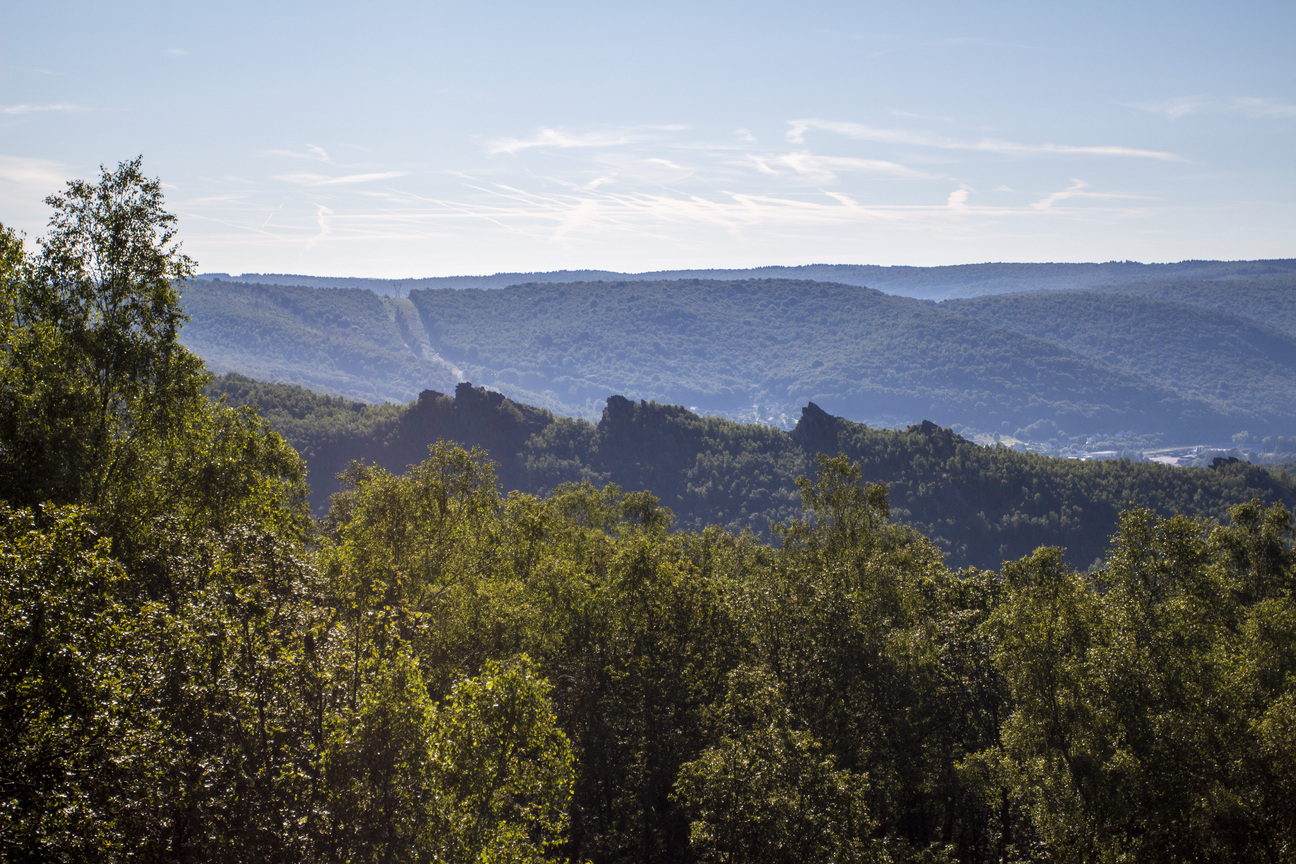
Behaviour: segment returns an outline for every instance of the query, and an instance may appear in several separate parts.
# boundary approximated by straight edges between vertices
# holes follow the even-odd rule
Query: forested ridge
[[[1027,274],[1049,285],[1048,265],[1032,265],[1004,284],[1005,293],[937,304],[854,285],[800,279],[646,279],[515,285],[497,290],[414,289],[407,298],[380,297],[368,291],[199,280],[188,290],[187,309],[193,320],[182,339],[217,371],[233,371],[261,380],[297,384],[363,401],[409,401],[425,388],[447,392],[464,379],[563,415],[597,420],[609,395],[687,406],[700,413],[790,428],[810,400],[836,415],[874,426],[901,428],[927,419],[983,440],[998,434],[1055,454],[1113,438],[1127,446],[1224,445],[1242,431],[1257,440],[1296,437],[1291,386],[1293,333],[1284,322],[1296,320],[1296,278],[1273,262],[1242,262],[1262,274],[1224,280],[1113,287],[1111,291],[1022,291]],[[988,289],[995,270],[979,264]]]
[[[597,424],[560,417],[463,383],[452,396],[429,391],[408,406],[371,406],[231,375],[215,379],[206,391],[235,405],[253,405],[306,458],[314,512],[325,512],[339,475],[352,460],[376,463],[397,474],[423,458],[428,446],[439,439],[482,448],[496,463],[504,489],[543,495],[570,482],[615,483],[623,488],[649,490],[674,513],[676,526],[696,531],[715,524],[737,533],[747,528],[768,540],[775,524],[801,515],[797,478],[815,475],[818,454],[843,454],[861,468],[865,482],[888,484],[892,513],[936,542],[954,565],[995,568],[1042,545],[1060,546],[1071,563],[1083,569],[1105,554],[1120,511],[1136,504],[1161,514],[1224,518],[1230,507],[1253,499],[1296,507],[1296,479],[1236,460],[1213,468],[1176,468],[1147,462],[1066,460],[976,444],[929,422],[901,430],[876,429],[835,417],[810,402],[791,432],[694,414],[680,407],[612,397]]]
[[[502,290],[414,291],[410,297],[438,350],[472,378],[532,403],[579,415],[563,406],[594,405],[614,393],[723,411],[792,414],[808,401],[874,425],[906,425],[927,418],[949,425],[957,420],[1009,433],[1047,417],[1074,436],[1133,429],[1147,434],[1183,424],[1218,435],[1233,427],[1226,413],[1129,373],[1095,362],[1061,346],[949,312],[936,305],[858,287],[790,280],[686,281],[513,286]]]
[[[192,271],[160,192],[135,160],[48,199],[54,215],[37,251],[0,226],[0,849],[8,861],[634,862],[1284,861],[1296,846],[1296,564],[1291,513],[1282,503],[1240,502],[1222,523],[1130,508],[1119,517],[1103,566],[1082,574],[1049,546],[995,569],[951,569],[934,543],[895,517],[888,494],[850,454],[876,431],[817,414],[799,431],[812,450],[829,446],[797,488],[801,506],[762,537],[721,527],[681,528],[654,494],[610,484],[558,483],[543,494],[502,493],[485,453],[437,441],[409,471],[354,463],[322,520],[308,518],[303,460],[255,410],[207,398],[202,363],[176,340],[183,321],[177,288]],[[471,402],[464,428],[495,412],[513,424],[476,429],[512,441],[551,434],[579,458],[578,439],[596,429],[601,451],[636,450],[646,477],[693,435],[724,436],[721,421],[650,403],[609,401],[604,431],[468,388],[419,400],[441,413]],[[331,417],[317,444],[402,421],[417,409],[365,408],[276,389],[304,431]],[[906,435],[971,459],[950,431],[922,425]],[[679,427],[655,454],[637,444],[636,427],[659,428],[664,414]]]
[[[606,281],[628,282],[637,281],[689,280],[728,281],[758,279],[808,280],[874,288],[893,295],[935,300],[1032,290],[1071,290],[1145,283],[1262,281],[1275,279],[1289,285],[1296,276],[1296,259],[1246,261],[1186,261],[1150,265],[1133,261],[1111,261],[1103,263],[992,263],[937,266],[901,266],[822,264],[725,269],[697,269],[628,273],[600,270],[579,270],[397,279],[376,279],[280,274],[243,273],[237,281],[290,286],[365,289],[384,296],[404,296],[416,289],[495,289],[525,284]],[[235,279],[226,273],[203,273],[199,279]]]
[[[1260,274],[1231,279],[1192,279],[1164,280],[1107,286],[1092,289],[1104,294],[1113,294],[1182,303],[1219,311],[1263,324],[1296,337],[1296,305],[1291,299],[1296,289],[1296,272]]]
[[[182,301],[189,320],[182,337],[186,347],[203,357],[209,369],[218,372],[235,370],[263,380],[288,379],[320,391],[345,393],[368,402],[407,401],[429,386],[451,387],[458,380],[451,366],[433,354],[423,352],[415,328],[421,332],[421,324],[411,328],[409,303],[355,289],[322,289],[194,280],[187,285]]]
[[[1062,291],[1036,291],[947,302],[941,306],[962,315],[1038,338],[1046,338],[1085,357],[1143,376],[1181,394],[1196,398],[1232,415],[1241,428],[1285,430],[1296,416],[1296,333],[1279,318],[1265,324],[1250,315],[1245,295],[1235,297],[1233,305],[1241,314],[1187,302],[1136,295]],[[1254,304],[1256,317],[1280,303]]]

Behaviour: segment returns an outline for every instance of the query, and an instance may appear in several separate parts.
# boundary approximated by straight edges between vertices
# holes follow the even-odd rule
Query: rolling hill
[[[1216,308],[1129,294],[1060,291],[1015,293],[944,302],[941,307],[986,323],[1056,343],[1078,354],[1148,380],[1184,396],[1204,401],[1254,431],[1290,430],[1296,417],[1296,336]]]
[[[201,356],[212,371],[234,371],[263,380],[290,383],[369,402],[406,402],[428,387],[452,388],[459,379],[454,369],[421,342],[422,328],[407,301],[380,297],[364,289],[323,289],[195,279],[185,286],[181,300],[190,320],[180,333],[183,344]]]
[[[375,463],[397,473],[426,458],[428,445],[440,438],[485,449],[499,465],[498,476],[505,489],[545,495],[565,482],[615,483],[626,490],[648,489],[675,513],[677,527],[699,531],[710,523],[769,536],[774,523],[802,515],[796,478],[815,474],[817,454],[844,454],[861,467],[864,481],[888,484],[893,516],[936,540],[953,564],[996,568],[1043,545],[1063,546],[1073,564],[1083,568],[1105,553],[1120,510],[1143,505],[1159,513],[1219,518],[1234,504],[1256,498],[1296,506],[1296,479],[1242,462],[1221,463],[1215,468],[1178,468],[1128,461],[1082,462],[977,445],[928,421],[903,430],[880,430],[833,416],[812,403],[804,407],[792,431],[698,415],[681,407],[609,397],[598,423],[559,417],[464,382],[452,396],[429,391],[408,405],[366,405],[236,376],[222,376],[208,387],[209,396],[255,406],[307,460],[313,512],[320,515],[338,484],[335,476],[354,459]]]
[[[1065,347],[946,311],[934,304],[851,286],[792,280],[682,281],[515,286],[501,290],[415,291],[410,296],[439,352],[472,379],[519,399],[565,414],[592,417],[609,394],[630,393],[636,398],[684,404],[705,412],[784,425],[810,400],[842,416],[879,426],[903,426],[923,420],[1009,433],[1046,419],[1072,436],[1127,431],[1149,434],[1172,428],[1191,428],[1196,435],[1230,434],[1237,429],[1225,411],[1077,354]]]
[[[1296,337],[1296,273],[1288,272],[1221,280],[1171,280],[1104,286],[1092,289],[1104,293],[1182,303],[1217,311],[1258,322]]]

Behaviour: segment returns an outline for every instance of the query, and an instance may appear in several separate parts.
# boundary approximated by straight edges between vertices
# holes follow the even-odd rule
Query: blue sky
[[[0,0],[0,221],[39,237],[48,213],[42,199],[65,182],[142,153],[147,173],[162,178],[188,251],[206,271],[401,277],[583,268],[626,270],[817,263],[946,264],[975,262],[1230,259],[1296,256],[1296,3],[1102,3],[632,2],[314,3],[77,2]]]

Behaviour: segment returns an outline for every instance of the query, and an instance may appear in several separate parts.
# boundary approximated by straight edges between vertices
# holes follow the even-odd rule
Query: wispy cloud
[[[1235,110],[1253,117],[1296,118],[1296,104],[1282,102],[1271,99],[1250,97],[1234,99],[1232,106]]]
[[[68,73],[42,68],[4,64],[1,68],[6,68],[12,70],[32,73],[49,76],[62,76]]]
[[[283,175],[277,175],[275,179],[311,187],[350,185],[390,179],[404,176],[406,172],[375,172],[335,176],[331,177],[326,175],[307,173],[299,173]]]
[[[1238,113],[1255,118],[1296,118],[1296,104],[1269,98],[1249,97],[1236,97],[1230,100],[1214,99],[1198,96],[1185,96],[1161,101],[1130,103],[1124,103],[1129,107],[1154,113],[1173,120],[1199,113]]]
[[[1006,50],[1036,52],[1042,50],[1037,46],[1006,42],[993,38],[974,36],[957,36],[938,39],[907,42],[892,41],[896,43],[889,47],[877,50],[866,56],[876,58],[902,52],[921,51],[934,52],[942,54],[948,53],[950,49],[966,48],[987,49],[1000,53]]]
[[[464,220],[485,222],[531,238],[565,243],[621,236],[670,237],[689,232],[689,226],[718,228],[738,236],[746,231],[769,232],[887,223],[896,225],[933,226],[948,224],[950,220],[1021,218],[1052,218],[1111,219],[1138,212],[1138,204],[1090,208],[1057,208],[1053,205],[1070,198],[1133,199],[1139,196],[1093,192],[1079,179],[1069,187],[1034,203],[1013,205],[974,205],[972,188],[964,183],[944,197],[925,204],[863,205],[849,195],[836,191],[781,195],[720,190],[701,195],[669,191],[618,191],[600,186],[557,194],[533,191],[506,184],[470,185],[477,195],[461,200],[437,199],[405,194],[384,197],[393,209],[366,222],[366,230],[376,230],[379,222],[388,222],[390,231],[408,231],[417,224],[466,225]]]
[[[431,237],[465,261],[502,260],[482,250],[504,246],[522,263],[537,255],[589,254],[596,249],[621,256],[627,248],[655,250],[643,260],[676,254],[705,256],[732,245],[770,256],[790,242],[822,242],[824,249],[857,250],[864,241],[875,255],[895,254],[906,243],[930,242],[930,238],[1002,237],[1005,231],[1034,236],[1055,236],[1082,225],[1140,224],[1151,210],[1138,201],[1066,201],[1070,198],[1116,198],[1075,183],[1036,202],[1018,193],[1009,204],[1001,194],[978,195],[981,186],[956,181],[887,203],[843,189],[802,189],[778,193],[709,183],[696,189],[672,188],[660,183],[586,183],[583,187],[529,174],[512,182],[492,182],[465,177],[460,187],[434,196],[383,184],[355,187],[353,193],[311,200],[306,196],[207,203],[185,217],[215,227],[221,243],[250,245],[318,258],[351,250],[371,262],[374,249],[426,249]]]
[[[1184,96],[1165,100],[1149,102],[1125,103],[1127,107],[1152,113],[1174,120],[1207,110],[1211,107],[1210,101],[1200,96]]]
[[[75,171],[57,162],[41,159],[0,155],[0,200],[5,204],[0,219],[11,228],[19,228],[34,235],[40,232],[49,217],[43,202],[45,197],[61,189],[69,177],[75,176]]]
[[[318,231],[308,242],[305,247],[307,251],[332,235],[333,210],[327,206],[321,205],[317,205],[317,219]]]
[[[1052,210],[1057,203],[1070,199],[1078,198],[1108,200],[1146,200],[1146,196],[1133,195],[1122,193],[1107,193],[1090,191],[1087,183],[1080,179],[1073,179],[1070,186],[1065,189],[1051,194],[1033,203],[1031,207],[1036,210]]]
[[[328,153],[321,147],[311,144],[306,144],[306,152],[299,152],[288,150],[277,149],[265,151],[268,155],[281,156],[291,158],[312,160],[327,163],[331,162]]]
[[[530,138],[506,138],[487,142],[486,149],[489,154],[510,154],[533,148],[592,148],[615,147],[642,141],[657,137],[664,131],[678,131],[684,127],[677,126],[622,128],[575,132],[551,128],[542,128]]]
[[[20,115],[51,112],[79,112],[89,110],[84,107],[66,103],[53,103],[51,104],[22,104],[0,107],[0,114],[9,115]]]
[[[762,173],[771,174],[792,173],[804,179],[823,183],[834,182],[839,172],[853,172],[877,174],[914,178],[928,178],[933,176],[895,162],[861,158],[818,155],[805,150],[791,153],[769,156],[751,155],[750,160]]]
[[[187,51],[184,49],[173,47],[165,49],[164,53],[169,56],[179,57],[187,55]]]
[[[896,109],[890,109],[890,113],[894,116],[904,119],[918,120],[926,122],[935,121],[947,124],[952,124],[955,122],[953,117],[943,115],[937,116],[920,114]]]
[[[622,249],[732,248],[730,242],[758,251],[781,244],[843,242],[876,228],[909,236],[991,236],[996,229],[1065,235],[1067,226],[1143,220],[1161,204],[1130,200],[1106,165],[1071,168],[1059,159],[1063,173],[1039,187],[1039,177],[1014,178],[1012,159],[985,160],[985,170],[956,170],[957,157],[907,148],[861,145],[850,140],[915,142],[954,149],[987,146],[968,137],[940,136],[916,123],[910,132],[897,120],[882,128],[810,119],[783,127],[803,144],[739,142],[727,126],[713,138],[645,126],[577,130],[547,129],[491,145],[508,158],[487,157],[482,139],[476,161],[446,172],[420,172],[413,178],[378,161],[335,165],[329,151],[300,141],[285,149],[261,152],[290,162],[276,163],[278,188],[246,200],[196,202],[194,218],[225,223],[250,237],[279,238],[286,247],[321,257],[368,244],[387,249],[443,237],[457,254],[486,237],[543,255]],[[230,184],[224,191],[243,194],[244,184]],[[1068,177],[1087,174],[1094,187]],[[1014,142],[993,142],[1000,153]],[[582,149],[545,150],[545,145]]]
[[[909,145],[956,151],[980,151],[1004,154],[1033,155],[1077,155],[1143,158],[1167,161],[1182,161],[1175,153],[1120,146],[1098,145],[1028,144],[989,138],[969,140],[931,134],[872,127],[857,123],[814,119],[789,120],[788,140],[795,143],[804,143],[806,133],[813,130],[830,132],[856,140]]]
[[[61,186],[67,178],[67,173],[55,162],[38,159],[0,155],[0,181],[28,188],[51,190]]]

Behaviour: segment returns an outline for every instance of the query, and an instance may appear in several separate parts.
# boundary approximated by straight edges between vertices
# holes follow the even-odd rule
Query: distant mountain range
[[[744,269],[700,269],[626,273],[598,270],[569,270],[545,272],[399,279],[377,279],[248,273],[235,277],[225,273],[203,273],[199,279],[324,288],[349,288],[367,290],[385,296],[407,296],[412,290],[445,289],[498,289],[515,285],[584,282],[662,281],[684,279],[722,280],[767,279],[809,280],[870,287],[888,294],[933,300],[1032,290],[1063,290],[1167,280],[1214,280],[1296,275],[1296,259],[1246,261],[1190,261],[1160,264],[1119,261],[1100,263],[990,263],[933,267],[815,264],[799,266],[774,266]]]
[[[558,414],[597,420],[609,395],[683,405],[697,412],[791,428],[808,401],[848,420],[899,428],[927,419],[962,432],[1061,447],[1110,436],[1167,444],[1227,441],[1244,430],[1256,439],[1296,435],[1296,260],[1145,265],[1129,262],[1083,265],[972,265],[943,268],[879,268],[819,265],[740,272],[797,272],[800,278],[645,278],[645,274],[571,283],[544,279],[497,289],[408,287],[447,280],[406,280],[407,297],[384,296],[367,288],[296,286],[202,278],[189,283],[183,296],[191,319],[181,338],[214,368],[372,402],[407,402],[427,388],[447,392],[466,379]],[[867,272],[890,275],[892,293],[810,276],[861,276]],[[977,295],[941,302],[899,295],[900,284],[910,292]],[[1100,284],[1133,273],[1168,277],[1151,282]],[[343,286],[357,280],[317,280]]]

